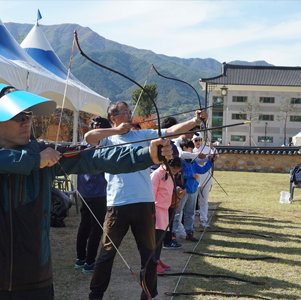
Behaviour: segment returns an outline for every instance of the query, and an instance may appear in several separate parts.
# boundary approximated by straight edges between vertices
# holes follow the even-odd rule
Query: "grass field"
[[[244,280],[262,283],[257,285],[232,279],[188,276],[158,277],[158,300],[168,299],[237,299],[237,296],[207,295],[166,296],[164,292],[202,292],[202,291],[243,295],[238,299],[249,299],[256,296],[264,297],[268,299],[285,299],[290,300],[301,299],[301,222],[300,218],[301,206],[301,195],[298,189],[295,193],[295,201],[291,204],[279,204],[280,191],[289,191],[289,174],[246,173],[240,172],[221,172],[215,171],[214,176],[227,193],[228,197],[215,181],[209,197],[210,207],[209,213],[211,229],[204,232],[198,228],[198,221],[196,216],[195,226],[196,236],[201,239],[198,244],[179,239],[183,246],[181,250],[162,250],[162,260],[173,267],[170,272],[192,272],[206,274],[234,276]],[[53,259],[55,294],[55,300],[71,299],[76,300],[88,299],[89,287],[91,275],[85,275],[74,269],[76,235],[79,222],[79,217],[72,206],[65,228],[51,228],[51,235]],[[131,274],[120,257],[116,257],[113,269],[112,280],[103,300],[139,299],[140,287]],[[139,271],[139,257],[132,234],[130,232],[125,238],[120,248],[121,253],[138,277]],[[190,255],[182,251],[193,251],[201,253],[235,257],[252,258],[267,256],[272,258],[261,260],[248,260],[221,258],[216,258],[205,256]]]

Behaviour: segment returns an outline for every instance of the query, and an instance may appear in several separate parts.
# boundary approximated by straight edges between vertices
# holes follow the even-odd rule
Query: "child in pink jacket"
[[[151,180],[152,182],[155,201],[156,215],[156,243],[158,243],[167,227],[169,223],[169,219],[168,210],[171,204],[174,185],[173,186],[173,181],[168,171],[166,171],[166,166],[162,164],[162,165],[151,174]],[[161,243],[157,248],[155,253],[157,261],[157,274],[162,274],[166,272],[164,271],[170,269],[170,266],[163,264],[160,258],[162,247],[162,240]],[[176,157],[172,160],[168,161],[173,176],[181,170],[182,166],[182,161],[180,157]],[[184,193],[182,189],[177,189],[177,193],[179,197]]]

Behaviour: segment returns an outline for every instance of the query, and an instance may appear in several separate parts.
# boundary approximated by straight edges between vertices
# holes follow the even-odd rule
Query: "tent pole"
[[[72,144],[75,145],[77,144],[78,140],[78,122],[79,114],[77,110],[75,108],[74,112],[73,127],[73,135]]]
[[[30,90],[29,89],[29,71],[27,71],[27,75],[26,84],[26,91]]]
[[[78,140],[78,125],[79,117],[79,113],[75,108],[74,112],[73,127],[73,135],[72,144],[75,145],[77,144]],[[73,174],[72,173],[71,178],[73,182],[74,189],[77,189],[77,175]]]

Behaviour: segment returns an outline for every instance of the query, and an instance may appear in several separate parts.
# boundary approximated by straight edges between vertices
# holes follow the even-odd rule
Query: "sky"
[[[50,25],[68,23],[74,23],[89,28],[105,38],[123,44],[141,49],[151,50],[156,53],[184,58],[213,58],[220,62],[229,62],[234,60],[255,61],[262,60],[277,66],[301,66],[301,0],[289,1],[272,0],[268,1],[242,0],[225,1],[221,0],[217,1],[178,1],[174,0],[166,1],[150,1],[138,0],[134,1],[88,0],[61,1],[47,0],[4,0],[0,0],[0,18],[4,23],[9,22],[34,24],[36,20],[37,10],[41,11],[42,19],[38,22],[42,25]]]

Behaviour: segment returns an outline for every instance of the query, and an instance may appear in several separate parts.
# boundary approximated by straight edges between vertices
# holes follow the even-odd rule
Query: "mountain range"
[[[188,82],[197,90],[201,98],[202,106],[204,106],[204,91],[202,91],[198,82],[200,77],[204,78],[219,75],[221,72],[221,63],[212,58],[200,59],[202,58],[191,58],[187,59],[157,54],[150,50],[139,49],[106,39],[87,27],[83,27],[77,24],[62,24],[47,26],[40,25],[46,37],[54,50],[65,66],[68,67],[69,63],[74,35],[74,30],[77,30],[78,38],[82,50],[95,61],[128,76],[142,85],[143,85],[147,78],[147,83],[156,83],[158,93],[157,104],[161,115],[168,115],[191,110],[199,107],[197,96],[191,87],[183,83],[166,79],[159,76],[153,70],[148,78],[152,63],[160,74]],[[93,64],[85,58],[75,49],[73,55],[71,70],[73,74],[86,85],[96,92],[108,98],[113,102],[118,101],[125,101],[131,105],[131,93],[139,87],[128,80],[120,76]],[[16,40],[25,38],[34,25],[31,24],[10,23],[4,24]],[[271,65],[264,61],[247,62],[245,61],[234,61],[229,63],[235,64],[252,65]],[[177,118],[180,120],[186,116]]]

